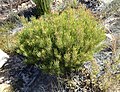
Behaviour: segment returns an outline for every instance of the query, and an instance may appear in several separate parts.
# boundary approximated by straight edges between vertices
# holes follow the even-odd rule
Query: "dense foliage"
[[[103,41],[105,37],[103,28],[100,27],[99,23],[92,15],[89,11],[82,7],[81,7],[77,9],[66,8],[60,15],[55,14],[47,15],[42,16],[39,20],[37,20],[33,18],[31,22],[27,24],[25,24],[25,26],[24,30],[20,33],[19,38],[19,48],[18,53],[22,54],[27,57],[26,58],[26,63],[31,64],[35,64],[37,65],[46,72],[53,74],[59,75],[64,74],[68,74],[74,71],[79,70],[84,61],[91,60],[93,59],[93,53],[94,53],[100,49],[98,45],[101,41]]]

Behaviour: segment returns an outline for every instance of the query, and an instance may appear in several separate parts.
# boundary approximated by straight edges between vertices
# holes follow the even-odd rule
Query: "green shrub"
[[[31,22],[25,25],[26,26],[19,36],[19,48],[18,53],[22,54],[27,57],[26,58],[26,63],[31,64],[35,64],[37,65],[46,72],[53,74],[59,75],[63,74],[65,75],[71,73],[71,72],[79,70],[84,61],[91,60],[93,59],[93,53],[99,49],[101,49],[96,46],[105,39],[103,27],[102,29],[100,26],[98,21],[93,17],[91,13],[81,6],[80,8],[76,9],[67,8],[61,15],[54,14],[42,16],[39,20],[37,20],[33,18]]]
[[[33,0],[35,3],[37,7],[37,10],[36,15],[42,15],[46,13],[49,13],[50,11],[50,1],[52,0]]]

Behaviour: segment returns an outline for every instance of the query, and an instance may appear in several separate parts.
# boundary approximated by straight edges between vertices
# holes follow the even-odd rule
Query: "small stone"
[[[100,0],[106,4],[110,4],[113,0]]]
[[[4,77],[0,77],[0,83],[4,83],[3,82]]]
[[[13,87],[11,85],[7,84],[3,83],[5,84],[0,84],[0,92],[14,92],[13,89]]]
[[[11,80],[8,80],[4,83],[9,84],[10,84]]]

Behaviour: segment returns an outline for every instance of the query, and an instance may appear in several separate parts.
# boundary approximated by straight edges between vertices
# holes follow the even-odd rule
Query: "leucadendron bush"
[[[65,9],[60,15],[56,14],[52,14],[41,16],[40,19],[36,20],[35,18],[32,18],[32,21],[26,24],[25,23],[25,28],[21,32],[19,35],[19,49],[16,51],[26,57],[25,62],[28,64],[34,64],[38,66],[45,72],[50,73],[48,74],[62,75],[66,75],[72,73],[70,72],[78,71],[81,67],[81,66],[84,62],[89,60],[93,60],[93,53],[94,53],[99,50],[102,46],[99,45],[101,41],[105,40],[105,32],[96,18],[94,18],[90,12],[81,6],[77,9],[69,8]]]

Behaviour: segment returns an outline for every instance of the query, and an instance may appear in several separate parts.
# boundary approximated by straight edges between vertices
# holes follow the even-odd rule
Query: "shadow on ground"
[[[56,77],[48,75],[49,74],[44,74],[36,67],[31,65],[27,65],[23,63],[23,59],[24,60],[22,56],[18,55],[13,55],[15,56],[11,56],[7,62],[2,68],[1,70],[0,68],[0,78],[4,78],[0,81],[0,84],[4,84],[3,83],[12,85],[13,88],[15,92],[56,92],[58,91],[53,91],[54,88],[54,90],[58,90],[57,87],[56,86],[57,82],[57,81]],[[56,87],[55,89],[54,87],[55,87]]]

